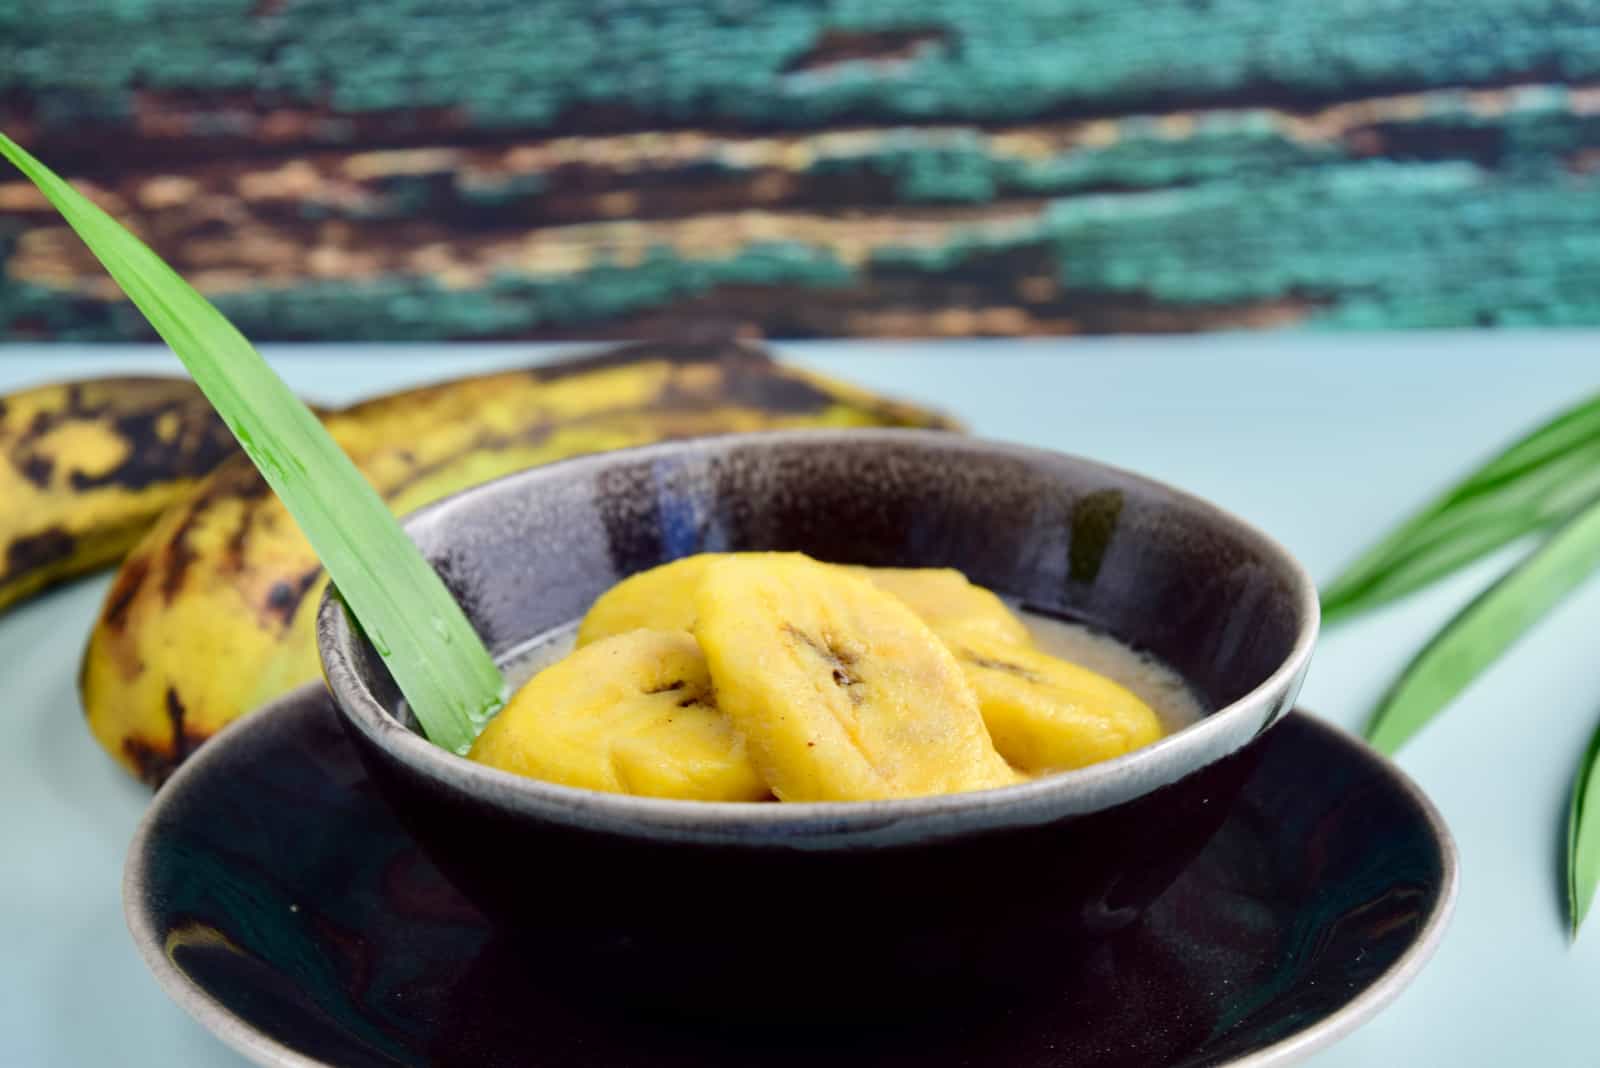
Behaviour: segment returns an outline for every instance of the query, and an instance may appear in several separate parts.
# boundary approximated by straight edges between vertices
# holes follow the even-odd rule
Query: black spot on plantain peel
[[[11,541],[6,550],[6,569],[0,576],[0,581],[70,558],[76,546],[76,540],[65,528],[53,527],[35,534],[23,536]]]
[[[0,491],[12,506],[0,516],[0,544],[7,551],[4,570],[0,572],[0,610],[60,581],[95,569],[121,557],[165,509],[238,448],[195,384],[180,378],[117,377],[41,386],[11,394],[0,405]]]
[[[210,736],[188,729],[186,707],[175,689],[168,687],[165,697],[166,716],[171,728],[170,739],[155,741],[133,736],[123,739],[122,748],[133,765],[140,780],[154,788],[161,786],[187,757]]]
[[[285,628],[289,627],[301,603],[323,573],[322,568],[318,567],[308,570],[293,580],[280,580],[273,585],[268,595],[267,611],[277,617]]]

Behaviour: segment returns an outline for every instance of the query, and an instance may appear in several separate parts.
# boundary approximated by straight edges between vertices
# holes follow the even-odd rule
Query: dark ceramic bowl
[[[1219,826],[1255,761],[1254,741],[1292,706],[1315,642],[1319,608],[1312,580],[1282,548],[1246,523],[1178,490],[1086,460],[931,431],[824,431],[749,435],[669,444],[560,462],[468,491],[413,515],[405,525],[497,655],[582,614],[596,596],[626,575],[697,551],[798,550],[828,561],[895,566],[949,566],[1035,610],[1088,622],[1176,666],[1215,710],[1198,723],[1118,760],[1004,789],[886,802],[777,804],[679,802],[591,792],[522,778],[461,759],[427,742],[397,715],[399,696],[380,660],[334,599],[323,602],[317,634],[327,677],[350,733],[386,799],[446,874],[494,920],[526,941],[531,965],[678,1011],[879,1012],[1005,989],[1008,976],[1038,973],[1042,960],[1070,969],[1088,943],[1129,923],[1167,887]]]

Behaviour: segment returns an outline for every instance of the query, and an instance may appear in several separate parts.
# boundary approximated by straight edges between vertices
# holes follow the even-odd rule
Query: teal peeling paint
[[[1554,67],[1569,81],[1600,77],[1600,0],[1501,0],[1464,7],[1458,0],[1352,0],[1279,4],[1256,0],[1152,0],[1136,5],[1117,0],[1011,0],[1000,10],[986,0],[884,0],[868,4],[802,0],[642,2],[612,5],[605,20],[593,17],[589,0],[475,0],[441,9],[433,0],[390,0],[382,5],[329,0],[289,0],[276,16],[256,17],[245,0],[50,0],[0,0],[0,87],[58,100],[47,123],[128,113],[131,87],[257,94],[354,112],[461,105],[481,128],[544,127],[575,105],[604,102],[662,118],[808,125],[851,114],[888,119],[1018,119],[1065,107],[1125,110],[1180,97],[1236,94],[1269,84],[1305,96],[1331,98],[1391,87],[1486,83]],[[858,62],[785,73],[827,30],[920,29],[938,35],[915,56],[886,69]]]
[[[313,339],[361,337],[382,340],[416,340],[494,336],[626,317],[727,284],[826,287],[848,284],[853,275],[826,252],[797,245],[769,243],[752,246],[725,260],[683,261],[666,249],[654,250],[638,267],[602,266],[571,276],[552,277],[503,273],[479,290],[449,290],[426,278],[396,277],[364,282],[322,282],[214,296],[215,304],[248,336]],[[68,341],[97,341],[148,337],[148,331],[127,308],[74,301],[68,296],[33,284],[0,286],[0,334],[21,333],[28,323],[46,326],[53,337]]]
[[[835,145],[819,155],[796,176],[818,178],[876,175],[890,178],[895,202],[982,204],[1010,197],[1036,197],[1091,190],[1161,188],[1209,182],[1241,183],[1325,165],[1358,162],[1356,152],[1342,141],[1308,141],[1295,139],[1266,111],[1200,113],[1192,131],[1181,137],[1165,133],[1151,120],[1135,117],[1114,122],[1115,140],[1108,145],[1081,145],[1038,159],[1007,155],[976,130],[895,128],[872,140]],[[1466,153],[1480,145],[1505,168],[1548,174],[1552,160],[1588,147],[1600,147],[1600,117],[1574,114],[1567,108],[1566,90],[1519,94],[1515,108],[1502,116],[1484,117],[1471,112],[1464,94],[1438,102],[1427,117],[1384,125],[1400,157],[1413,151],[1408,145],[1424,134],[1459,138],[1463,132],[1482,136],[1455,151]],[[322,214],[364,217],[422,217],[447,213],[454,205],[495,211],[524,207],[534,212],[551,182],[542,174],[481,177],[441,175],[397,176],[377,187],[383,200],[373,209],[354,210],[327,204]],[[730,176],[749,177],[755,173],[732,151],[709,157],[709,165]]]
[[[504,209],[525,201],[534,200],[546,190],[548,184],[544,176],[535,174],[480,179],[469,176],[458,176],[453,183],[453,193],[464,203],[487,209]]]
[[[1050,194],[1080,189],[1158,187],[1337,160],[1343,155],[1337,146],[1302,144],[1264,123],[1251,124],[1240,117],[1229,115],[1202,121],[1190,137],[1172,138],[1135,119],[1117,124],[1118,140],[1110,145],[1075,147],[1042,159],[1021,159],[993,149],[977,132],[904,130],[887,133],[882,144],[856,154],[827,156],[810,168],[816,174],[870,172],[894,177],[896,198],[908,202],[952,202],[983,203],[1005,196]]]
[[[623,0],[596,20],[587,0],[348,3],[343,0],[287,0],[280,15],[254,16],[255,0],[0,0],[0,94],[23,101],[40,140],[81,138],[83,123],[128,125],[136,114],[136,89],[248,97],[252,115],[279,107],[345,111],[319,122],[311,139],[337,145],[357,140],[371,113],[384,113],[390,131],[441,130],[427,142],[507,143],[534,138],[588,104],[637,122],[792,129],[879,124],[879,137],[839,142],[797,177],[869,179],[876,202],[837,205],[871,215],[941,204],[1002,205],[1024,217],[963,228],[935,247],[877,249],[861,268],[800,244],[761,244],[709,263],[659,249],[638,265],[603,264],[569,278],[504,273],[474,291],[447,290],[424,278],[310,284],[222,297],[224,307],[257,337],[479,337],[608,323],[728,286],[869,289],[877,277],[981,272],[985,256],[1035,252],[1068,295],[1120,294],[1183,310],[1293,298],[1314,302],[1321,327],[1600,322],[1600,194],[1586,158],[1600,152],[1600,117],[1575,112],[1570,89],[1537,85],[1511,94],[1509,111],[1483,111],[1463,89],[1433,91],[1423,115],[1321,140],[1297,138],[1267,110],[1235,107],[1237,101],[1336,101],[1443,86],[1493,85],[1531,75],[1600,81],[1600,0],[1373,0],[1203,0],[1012,0],[1001,17],[987,0]],[[488,177],[446,172],[386,179],[360,218],[438,219],[443,239],[501,215],[525,226],[560,177],[535,174]],[[135,314],[0,276],[0,334],[36,331],[76,340],[144,336]],[[964,120],[1000,125],[1033,117],[1115,113],[1114,138],[1036,158],[1010,155]],[[928,39],[910,58],[786,71],[829,31],[924,30]],[[190,138],[248,133],[251,117],[213,108],[192,119]],[[1221,100],[1183,132],[1128,112],[1179,110]],[[732,151],[709,161],[726,176],[751,177]],[[352,210],[310,202],[296,209],[317,220]],[[465,129],[404,109],[449,108]],[[600,177],[606,189],[629,189],[625,175]]]
[[[1600,322],[1600,189],[1592,178],[1541,175],[1502,177],[1471,165],[1372,162],[1331,167],[1249,183],[1213,182],[1176,190],[1064,198],[1022,225],[973,227],[937,249],[884,249],[856,271],[820,250],[794,244],[758,244],[722,261],[686,261],[660,248],[635,267],[600,266],[569,278],[503,274],[479,290],[447,291],[430,280],[398,277],[369,283],[323,283],[219,297],[218,304],[249,334],[295,338],[435,338],[491,336],[608,321],[661,307],[724,285],[826,287],[869,285],[878,272],[945,274],[985,254],[1025,248],[1049,250],[1063,285],[1081,294],[1143,295],[1176,307],[1304,297],[1324,306],[1313,322],[1325,328]],[[142,336],[130,314],[72,303],[39,286],[0,287],[0,334],[42,321],[68,341]]]

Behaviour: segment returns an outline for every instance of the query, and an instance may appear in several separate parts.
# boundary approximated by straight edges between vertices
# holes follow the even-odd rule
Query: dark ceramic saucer
[[[319,685],[306,688],[228,729],[187,762],[156,797],[131,848],[124,888],[127,919],[144,959],[169,994],[232,1047],[266,1065],[443,1065],[632,1066],[867,1065],[1124,1066],[1279,1065],[1291,1063],[1361,1024],[1393,997],[1425,963],[1442,934],[1457,886],[1454,848],[1435,810],[1399,770],[1349,735],[1297,712],[1262,739],[1263,759],[1221,830],[1199,858],[1136,925],[1104,942],[1074,971],[1040,970],[1030,1002],[934,1020],[890,1021],[883,1030],[710,1034],[580,1001],[529,977],[536,956],[503,943],[430,865],[377,796]]]

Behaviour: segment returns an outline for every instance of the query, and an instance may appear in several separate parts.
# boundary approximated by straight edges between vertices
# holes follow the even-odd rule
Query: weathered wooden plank
[[[1570,82],[1600,75],[1600,4],[1592,0],[1294,0],[1013,0],[1000,7],[986,0],[613,0],[483,0],[445,5],[429,0],[361,4],[338,0],[5,0],[0,3],[0,89],[27,93],[41,137],[69,139],[82,118],[110,118],[134,124],[178,95],[208,94],[185,137],[228,136],[233,115],[307,106],[346,116],[436,109],[433,131],[571,128],[585,133],[617,125],[807,126],[850,119],[1012,121],[1059,112],[1122,113],[1204,103],[1327,101],[1406,88],[1495,84],[1539,76]],[[303,131],[317,140],[365,139],[358,124],[327,122]]]
[[[487,245],[459,267],[470,274],[499,261],[509,265],[451,287],[453,261],[427,273],[362,267],[365,277],[293,278],[264,288],[211,286],[225,310],[253,335],[287,337],[561,336],[593,330],[627,334],[638,316],[663,325],[663,309],[676,309],[687,323],[712,313],[726,322],[784,333],[981,333],[1162,328],[1279,322],[1302,314],[1333,325],[1457,325],[1525,321],[1596,321],[1600,313],[1600,197],[1587,177],[1559,187],[1542,177],[1498,177],[1466,163],[1401,165],[1373,161],[1262,180],[1248,191],[1212,186],[1036,202],[1005,218],[876,218],[866,241],[861,222],[765,212],[652,225],[627,222],[590,239],[546,229],[510,246]],[[44,330],[77,339],[124,336],[132,325],[96,282],[79,290],[78,320],[45,319]],[[37,283],[7,291],[0,317],[21,334],[58,299]],[[312,252],[331,273],[395,240],[380,221],[367,242],[320,246]],[[769,290],[775,299],[753,301],[750,290]],[[299,254],[292,241],[266,251]],[[1515,232],[1514,246],[1488,236]]]
[[[867,3],[593,0],[346,3],[329,0],[0,0],[0,121],[120,215],[259,338],[631,335],[659,332],[1002,334],[1316,323],[1336,326],[1598,321],[1600,88],[1600,0],[1503,0],[1498,3],[1272,0],[1017,0],[1001,16],[980,0]],[[0,179],[0,336],[99,339],[146,336],[87,254],[24,184]]]

